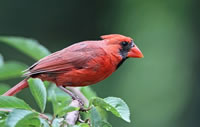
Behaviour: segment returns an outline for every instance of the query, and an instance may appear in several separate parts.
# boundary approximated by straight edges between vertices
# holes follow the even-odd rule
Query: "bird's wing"
[[[88,43],[79,43],[71,46],[60,51],[54,53],[40,60],[36,63],[26,70],[25,76],[29,76],[31,75],[45,73],[49,72],[54,73],[61,73],[75,69],[81,69],[86,67],[88,62],[92,59],[94,59],[100,55],[106,54],[105,53],[104,49],[97,45],[93,44],[90,41],[89,45]]]

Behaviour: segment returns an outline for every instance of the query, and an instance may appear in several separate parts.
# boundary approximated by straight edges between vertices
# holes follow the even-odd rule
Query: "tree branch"
[[[67,113],[66,117],[65,118],[66,122],[70,125],[75,125],[78,120],[79,120],[80,114],[80,110],[78,111],[74,111]],[[84,105],[87,105],[88,107],[89,103],[88,99],[84,96],[80,90],[80,89],[72,87],[67,87],[67,89],[68,89],[81,99],[83,101]],[[74,107],[80,107],[78,108],[83,109],[83,106],[79,100],[72,100],[72,102],[68,105]]]
[[[65,118],[66,122],[70,125],[75,125],[77,120],[78,120],[80,113],[80,111],[74,111],[67,113],[67,114]],[[77,100],[72,100],[72,101],[69,106],[76,107],[80,107],[81,108],[82,107],[80,102]]]

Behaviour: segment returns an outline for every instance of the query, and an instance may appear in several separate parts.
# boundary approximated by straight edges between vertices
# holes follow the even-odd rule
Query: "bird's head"
[[[142,52],[140,50],[135,44],[132,38],[128,37],[118,34],[111,34],[109,35],[105,35],[101,36],[102,39],[106,41],[109,46],[110,44],[110,50],[119,52],[123,59],[130,58],[142,58],[143,56]]]

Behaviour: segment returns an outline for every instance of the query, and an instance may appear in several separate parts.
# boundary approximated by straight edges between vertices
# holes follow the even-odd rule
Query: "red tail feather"
[[[29,86],[28,85],[27,79],[25,79],[23,80],[12,88],[2,95],[5,96],[12,96],[19,92],[23,89]]]

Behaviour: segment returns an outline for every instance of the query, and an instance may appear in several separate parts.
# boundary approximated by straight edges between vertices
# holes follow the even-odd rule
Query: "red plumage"
[[[85,86],[89,85],[94,84],[106,78],[111,75],[124,60],[129,57],[135,57],[139,58],[143,56],[141,52],[134,43],[132,39],[118,34],[110,34],[112,35],[106,35],[102,36],[103,40],[95,41],[85,41],[77,43],[66,48],[62,50],[56,52],[38,61],[25,71],[27,73],[23,74],[28,77],[39,78],[44,81],[47,80],[56,83],[57,86],[75,86],[73,87],[81,86]],[[27,82],[24,82],[24,87],[16,88],[15,92],[10,93],[9,91],[3,95],[11,96],[16,93],[27,86],[28,86]]]

